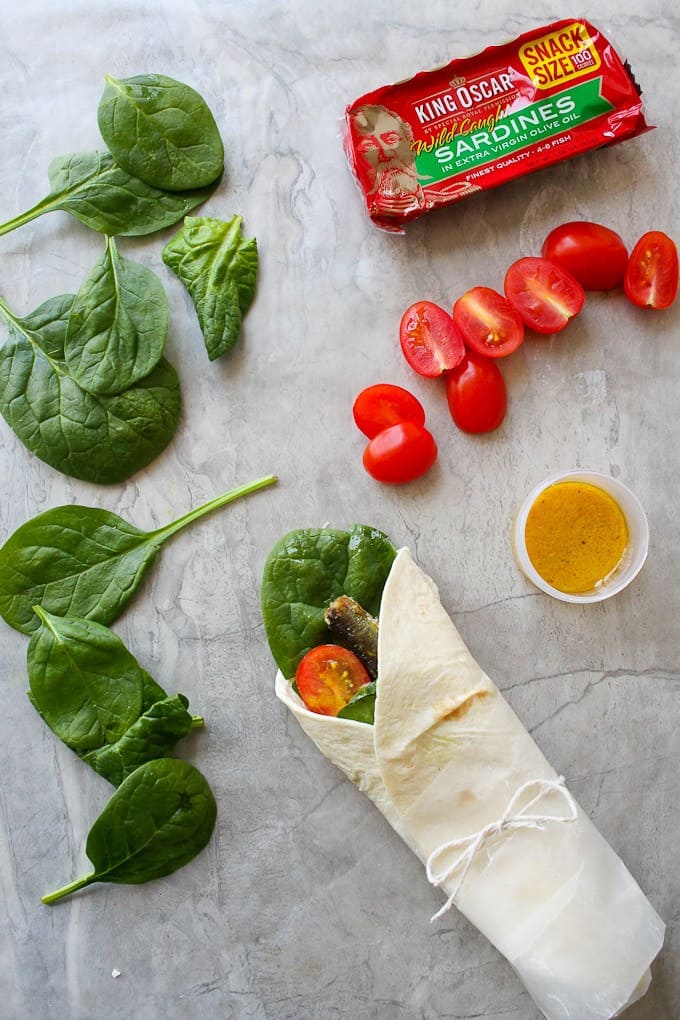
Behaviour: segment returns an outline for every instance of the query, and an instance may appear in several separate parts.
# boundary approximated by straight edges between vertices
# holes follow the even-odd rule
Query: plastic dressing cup
[[[541,590],[559,600],[572,603],[591,603],[603,601],[623,590],[640,572],[647,557],[649,542],[649,529],[646,514],[640,502],[629,488],[613,477],[598,472],[577,470],[553,475],[532,489],[522,504],[515,518],[512,529],[512,546],[516,563],[528,579]],[[535,568],[528,554],[526,542],[526,527],[529,514],[539,496],[548,488],[562,482],[586,483],[603,491],[613,499],[623,514],[627,525],[628,541],[620,561],[605,579],[590,590],[582,593],[573,593],[562,591],[552,586]]]

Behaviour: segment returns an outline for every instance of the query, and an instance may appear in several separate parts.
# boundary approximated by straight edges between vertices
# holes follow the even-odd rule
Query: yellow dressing
[[[526,549],[531,563],[544,580],[557,590],[572,594],[581,594],[596,588],[614,571],[621,561],[628,543],[628,530],[626,520],[618,504],[608,493],[590,483],[571,481],[555,483],[544,490],[534,502],[528,514],[525,530]]]

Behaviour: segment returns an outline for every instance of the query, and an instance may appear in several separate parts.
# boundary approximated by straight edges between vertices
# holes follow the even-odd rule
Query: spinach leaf
[[[255,238],[246,239],[241,236],[242,217],[235,216],[229,221],[203,217],[186,217],[183,226],[165,247],[162,254],[163,260],[188,289],[194,303],[210,361],[214,360],[232,348],[237,341],[243,319],[254,298],[258,265],[257,244]]]
[[[148,761],[170,756],[175,744],[193,729],[203,724],[200,717],[192,717],[187,710],[189,702],[183,694],[177,694],[157,701],[143,714],[139,717],[117,742],[82,756],[84,761],[116,787],[129,775],[142,764]]]
[[[161,758],[143,764],[124,780],[91,828],[86,845],[86,851],[94,869],[91,873],[42,898],[43,903],[52,903],[95,882],[137,884],[168,875],[193,859],[207,844],[213,831],[216,817],[216,804],[208,783],[199,771],[187,762],[172,758]]]
[[[314,646],[333,640],[324,619],[324,612],[329,603],[342,594],[350,595],[373,615],[377,616],[384,585],[396,552],[389,540],[382,532],[368,526],[356,525],[348,532],[316,528],[292,531],[277,542],[265,562],[261,592],[261,606],[265,629],[273,657],[286,679],[293,677],[300,659]]]
[[[61,740],[115,786],[143,762],[170,754],[175,743],[196,725],[187,711],[188,700],[180,694],[170,698],[139,664],[120,639],[104,625],[78,617],[58,617],[37,606],[35,610],[41,624],[29,643],[27,661],[30,686],[29,699],[46,723]]]
[[[224,167],[224,150],[215,120],[203,98],[190,86],[160,74],[145,74],[120,80],[108,75],[98,111],[98,124],[103,138],[118,164],[131,174],[155,187],[175,191],[206,186],[221,175]]]
[[[145,712],[153,706],[157,702],[162,700],[166,697],[166,693],[162,687],[144,670],[142,670],[143,689],[142,696],[142,711]],[[202,720],[198,717],[193,717],[195,721],[194,725],[202,725]]]
[[[27,662],[30,686],[30,700],[50,728],[73,750],[80,755],[109,743],[115,743],[142,713],[143,684],[141,667],[116,635],[106,627],[75,617],[57,617],[36,606],[36,613],[41,624],[29,643]]]
[[[108,624],[117,618],[130,600],[166,540],[194,521],[227,504],[274,483],[276,478],[270,475],[233,489],[161,528],[151,532],[143,532],[110,511],[76,505],[61,506],[45,511],[19,527],[0,550],[0,614],[11,627],[29,634],[40,625],[32,607],[39,605],[48,612],[62,616],[73,615]]]
[[[338,717],[373,725],[374,721],[376,694],[376,681],[366,684],[360,688],[348,704],[338,712]]]
[[[32,312],[20,319],[23,325],[29,332],[37,333],[41,348],[47,356],[60,360],[64,360],[64,344],[68,320],[74,299],[74,294],[64,294],[49,299]]]
[[[161,282],[151,270],[140,264],[126,259],[119,254],[114,238],[107,236],[104,256],[97,262],[75,297],[69,317],[65,341],[65,357],[72,377],[84,390],[96,395],[116,396],[150,374],[161,358],[168,331],[168,302]]]
[[[18,437],[30,451],[52,467],[68,475],[95,483],[112,484],[126,479],[151,462],[170,443],[179,422],[181,403],[178,377],[171,365],[162,359],[153,371],[136,385],[115,396],[99,396],[86,392],[73,378],[64,357],[64,344],[67,327],[66,309],[73,296],[64,295],[47,302],[24,319],[15,316],[0,297],[0,316],[5,318],[9,326],[9,338],[0,351],[0,412]]]
[[[47,196],[28,211],[0,225],[1,236],[51,211],[65,211],[90,228],[109,235],[138,236],[161,230],[178,222],[184,215],[204,202],[214,191],[220,180],[205,188],[183,191],[167,192],[153,187],[123,170],[106,150],[68,154],[55,158],[50,165],[48,172],[51,190]]]

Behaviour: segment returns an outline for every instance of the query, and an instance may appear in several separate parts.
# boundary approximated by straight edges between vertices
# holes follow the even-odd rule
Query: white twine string
[[[436,848],[430,855],[426,864],[427,879],[437,888],[458,874],[453,890],[444,906],[432,916],[431,921],[436,920],[451,907],[465,880],[477,853],[498,836],[513,830],[527,828],[543,830],[549,822],[567,823],[576,821],[578,814],[576,803],[566,787],[564,777],[559,777],[555,780],[529,780],[519,787],[512,796],[502,816],[475,833],[452,840]],[[531,809],[551,792],[559,793],[568,805],[568,813],[563,815],[531,814]],[[449,851],[457,849],[461,852],[439,874],[434,871],[437,860]],[[536,793],[523,807],[516,809],[520,800],[531,788],[536,788]]]

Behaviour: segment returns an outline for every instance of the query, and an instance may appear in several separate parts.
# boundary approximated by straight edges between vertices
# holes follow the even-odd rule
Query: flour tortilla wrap
[[[404,828],[399,814],[388,793],[382,778],[374,746],[374,727],[364,723],[316,714],[308,710],[289,682],[279,670],[275,683],[275,693],[296,718],[304,731],[324,755],[331,761],[364,793],[371,799],[392,826],[413,851],[418,852]]]
[[[503,816],[511,797],[528,781],[559,779],[504,698],[470,654],[440,602],[435,584],[417,567],[406,548],[398,552],[384,588],[379,617],[378,673],[375,726],[310,713],[280,673],[275,690],[319,749],[367,794],[422,861],[449,841],[470,836]],[[507,958],[548,1020],[609,1020],[647,990],[650,964],[663,945],[664,925],[618,857],[572,799],[577,820],[548,822],[541,828],[516,828],[485,844],[475,856],[456,897],[456,905]],[[546,816],[564,816],[564,798],[550,790],[535,810]],[[458,883],[454,875],[442,885],[451,894]]]

